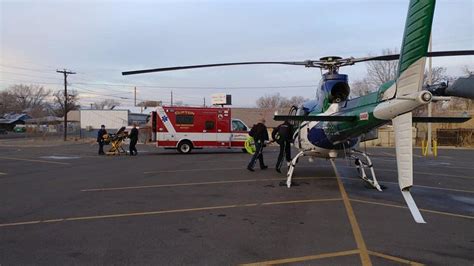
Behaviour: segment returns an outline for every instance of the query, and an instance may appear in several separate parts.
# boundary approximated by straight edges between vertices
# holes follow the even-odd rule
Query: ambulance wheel
[[[247,153],[247,150],[244,148],[242,148],[242,152],[245,153]]]
[[[181,141],[177,148],[178,152],[183,153],[181,154],[186,154],[191,152],[192,148],[192,143],[190,141],[184,140],[186,141]]]

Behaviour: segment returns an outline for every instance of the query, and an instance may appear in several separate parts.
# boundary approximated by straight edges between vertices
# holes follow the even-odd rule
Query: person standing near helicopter
[[[265,125],[265,119],[262,118],[258,123],[254,125],[249,133],[250,136],[253,137],[255,143],[256,149],[256,150],[251,159],[247,167],[248,170],[253,172],[256,162],[257,158],[259,160],[260,168],[263,170],[268,168],[269,167],[264,164],[263,155],[263,149],[265,146],[265,141],[266,143],[269,139],[267,128]]]
[[[284,153],[288,165],[291,160],[291,148],[290,144],[292,140],[293,129],[291,124],[286,120],[272,131],[272,139],[278,143],[280,147],[278,158],[275,169],[279,173],[281,173],[281,168],[283,160]]]

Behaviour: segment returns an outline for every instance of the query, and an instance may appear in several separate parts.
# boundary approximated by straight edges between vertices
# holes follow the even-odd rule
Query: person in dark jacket
[[[138,151],[137,153],[136,145],[138,141],[138,132],[139,134],[137,127],[136,129],[136,124],[134,124],[132,129],[131,130],[129,135],[130,141],[129,149],[130,155],[131,156],[137,155]]]
[[[103,147],[105,143],[103,136],[107,134],[107,131],[105,129],[105,125],[101,125],[101,129],[98,131],[97,140],[97,141],[99,145],[99,149],[98,154],[101,155],[105,155],[104,150],[103,152]]]
[[[285,154],[287,165],[291,160],[291,148],[290,144],[292,140],[293,129],[291,124],[287,121],[283,121],[285,122],[281,124],[276,128],[272,131],[272,139],[278,143],[280,147],[278,158],[276,165],[276,168],[275,168],[277,172],[281,173],[281,168],[283,160],[283,155]]]
[[[254,171],[255,164],[257,159],[259,160],[260,168],[263,170],[268,168],[269,167],[264,164],[263,155],[263,149],[265,146],[265,142],[269,140],[269,138],[267,128],[264,123],[265,123],[265,119],[261,119],[260,122],[255,125],[254,125],[249,133],[250,136],[254,138],[255,146],[256,146],[256,150],[249,163],[247,167],[248,171]]]

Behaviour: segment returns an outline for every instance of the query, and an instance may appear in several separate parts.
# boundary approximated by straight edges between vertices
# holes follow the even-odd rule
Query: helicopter
[[[325,158],[333,161],[337,158],[348,158],[353,159],[361,179],[379,191],[383,191],[378,181],[369,155],[357,149],[364,135],[384,125],[391,123],[394,129],[399,188],[415,221],[420,224],[425,222],[410,192],[413,182],[413,156],[412,123],[433,123],[437,122],[450,123],[459,123],[467,121],[471,117],[414,117],[412,111],[419,107],[438,100],[445,100],[451,96],[455,96],[474,99],[473,93],[465,91],[451,91],[440,85],[423,89],[423,79],[426,57],[474,55],[474,50],[428,52],[435,5],[435,0],[424,1],[410,0],[400,53],[396,54],[355,58],[343,58],[336,56],[327,56],[316,60],[294,61],[274,61],[238,62],[182,66],[126,71],[121,75],[130,75],[157,72],[200,68],[245,65],[260,65],[273,64],[303,66],[307,68],[318,68],[325,72],[317,88],[315,99],[291,108],[288,115],[275,115],[274,120],[281,121],[291,121],[295,128],[293,136],[294,145],[299,151],[292,159],[288,167],[286,185],[290,188],[294,171],[299,159],[304,156],[309,157],[310,161],[314,158]],[[340,68],[358,63],[372,61],[389,61],[399,60],[398,71],[395,79],[381,85],[376,91],[360,97],[350,98],[350,88],[347,75],[339,73]],[[370,171],[369,179],[365,169]],[[471,90],[474,88],[467,88],[463,90]]]

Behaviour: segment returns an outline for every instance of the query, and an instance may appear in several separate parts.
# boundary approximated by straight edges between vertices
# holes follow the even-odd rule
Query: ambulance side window
[[[187,124],[193,124],[194,122],[194,115],[176,115],[176,124],[182,124],[180,125]]]
[[[237,120],[233,120],[232,123],[232,130],[235,131],[246,131],[248,130],[246,126],[241,122]]]
[[[214,129],[215,124],[214,121],[206,121],[205,124],[205,128],[206,130],[210,130]]]

